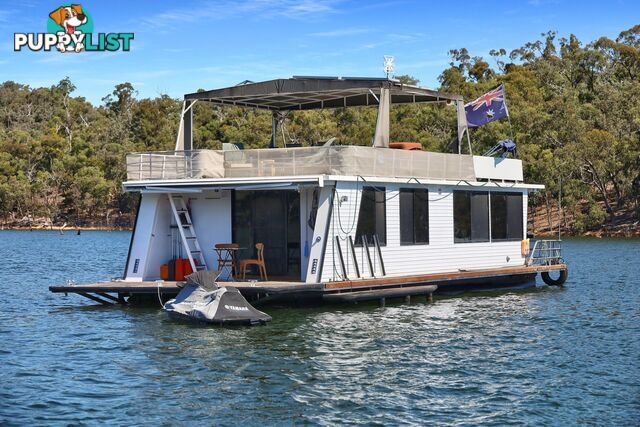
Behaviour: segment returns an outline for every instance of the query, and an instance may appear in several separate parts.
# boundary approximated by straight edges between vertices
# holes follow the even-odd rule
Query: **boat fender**
[[[561,286],[565,283],[568,276],[568,271],[569,270],[565,269],[564,270],[560,270],[560,276],[556,279],[551,278],[551,277],[548,272],[542,272],[541,275],[542,278],[545,283],[550,286]]]

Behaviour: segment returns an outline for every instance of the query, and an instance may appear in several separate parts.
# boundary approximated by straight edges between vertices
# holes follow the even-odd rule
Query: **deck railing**
[[[527,258],[527,265],[549,265],[560,264],[564,262],[562,255],[562,240],[535,240]]]
[[[375,149],[370,147],[350,146],[332,146],[330,147],[311,147],[276,149],[174,151],[160,152],[134,153],[127,155],[127,176],[129,181],[148,180],[215,178],[231,177],[236,178],[253,177],[321,175],[379,176],[455,180],[475,180],[473,156],[452,154],[388,149]]]
[[[164,151],[131,153],[126,156],[127,180],[156,180],[189,179],[207,177],[224,177],[223,152],[212,150],[194,150],[192,151]]]

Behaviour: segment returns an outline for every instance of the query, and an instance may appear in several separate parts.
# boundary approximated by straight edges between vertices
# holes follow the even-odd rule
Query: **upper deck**
[[[203,150],[135,153],[127,155],[127,181],[124,187],[133,187],[137,184],[150,181],[156,184],[186,180],[193,181],[214,179],[245,178],[295,177],[323,176],[367,177],[439,180],[444,181],[504,181],[519,183],[523,182],[522,162],[517,159],[499,158],[454,154],[354,146],[331,146],[276,149],[257,149],[226,151],[216,150]]]
[[[134,153],[127,155],[127,181],[123,186],[131,192],[147,187],[162,188],[215,184],[231,185],[235,182],[258,182],[270,185],[284,182],[295,183],[313,180],[347,180],[361,177],[374,178],[378,181],[399,180],[421,180],[443,181],[456,185],[466,182],[492,181],[507,182],[524,187],[521,160],[476,156],[461,153],[465,135],[471,154],[471,143],[468,132],[462,96],[439,92],[416,86],[404,84],[397,80],[386,78],[295,77],[288,79],[279,79],[187,94],[185,98],[175,151]],[[377,106],[378,112],[372,146],[330,145],[289,148],[276,148],[277,127],[284,126],[283,113],[288,111],[352,107]],[[197,102],[205,102],[218,105],[267,110],[272,112],[272,133],[268,149],[226,150],[193,150],[192,123],[193,105]],[[391,104],[406,104],[411,103],[442,103],[455,107],[457,116],[457,154],[395,149],[390,148],[390,133],[389,112]],[[539,186],[527,185],[528,189]]]

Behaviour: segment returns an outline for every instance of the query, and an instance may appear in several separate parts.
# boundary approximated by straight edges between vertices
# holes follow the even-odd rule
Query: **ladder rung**
[[[172,209],[175,215],[177,224],[171,226],[179,229],[183,244],[188,253],[191,264],[195,266],[195,270],[206,270],[207,266],[201,250],[190,250],[188,242],[190,241],[194,242],[193,246],[199,248],[195,230],[187,208],[182,198],[184,197],[170,194],[169,197]],[[182,203],[174,203],[174,199],[180,199]],[[185,233],[184,229],[189,229],[189,233]]]

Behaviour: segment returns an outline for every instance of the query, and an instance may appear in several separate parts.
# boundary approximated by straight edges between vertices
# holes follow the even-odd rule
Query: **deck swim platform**
[[[329,282],[325,284],[325,289],[333,289],[374,287],[396,285],[410,285],[428,282],[438,283],[462,279],[466,279],[489,278],[513,275],[532,274],[543,272],[566,270],[567,266],[564,264],[554,264],[556,265],[536,266],[529,266],[507,267],[491,269],[465,270],[461,270],[454,272],[437,273],[405,276],[388,276],[377,278],[370,278],[354,280]]]
[[[520,266],[516,267],[462,271],[404,276],[393,276],[321,283],[308,283],[288,281],[240,282],[219,282],[223,286],[237,287],[245,297],[256,302],[311,300],[336,302],[373,300],[381,298],[394,298],[421,295],[430,295],[440,288],[466,285],[470,283],[485,284],[498,284],[509,285],[533,279],[538,272],[562,271],[568,269],[564,263],[544,266]],[[183,282],[171,281],[154,281],[132,282],[120,280],[90,284],[78,284],[51,286],[50,291],[54,293],[75,293],[104,304],[125,303],[126,297],[147,295],[169,298],[177,295]]]
[[[119,280],[108,282],[99,282],[91,284],[74,284],[68,285],[50,286],[49,290],[54,293],[104,292],[152,294],[157,294],[159,289],[162,294],[177,294],[182,286],[184,282],[174,281],[153,281],[131,282]],[[238,282],[226,281],[224,282],[219,282],[221,286],[230,286],[238,288],[242,290],[251,289],[258,291],[281,292],[288,292],[303,289],[307,290],[314,289],[322,289],[321,284],[310,284],[299,282],[280,282],[276,281],[258,282]]]

